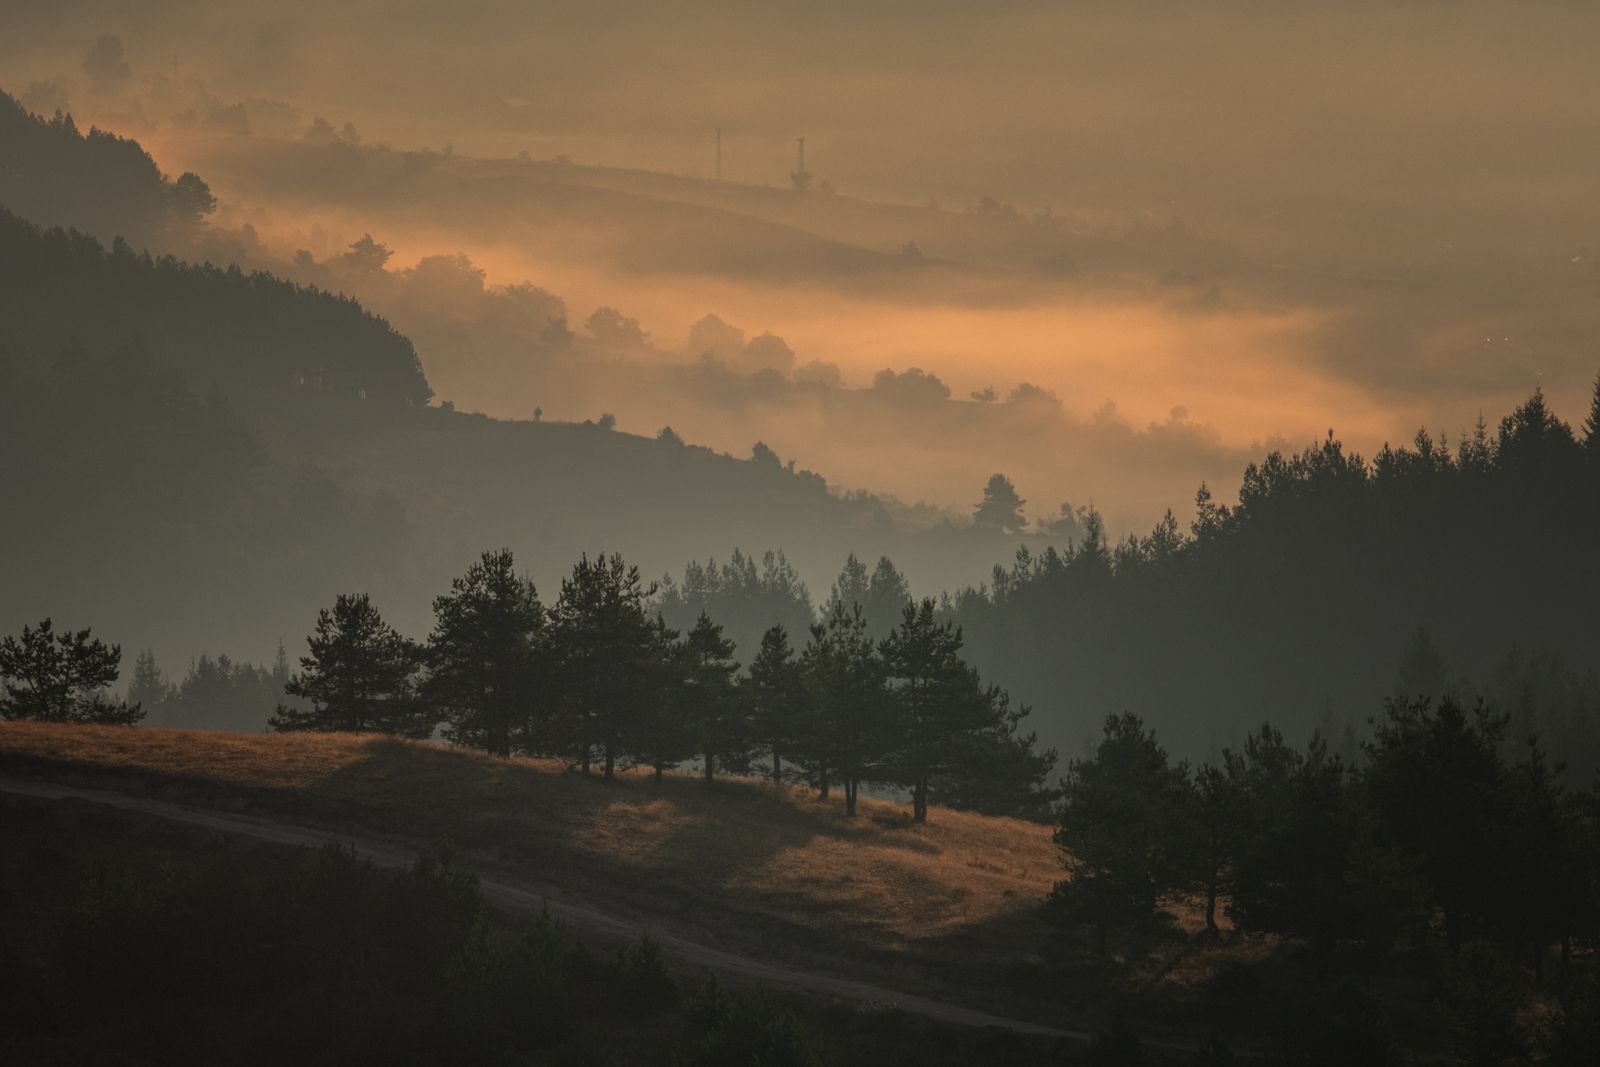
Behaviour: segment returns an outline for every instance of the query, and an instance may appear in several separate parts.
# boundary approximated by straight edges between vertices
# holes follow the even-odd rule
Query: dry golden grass
[[[926,826],[911,826],[906,807],[863,798],[857,819],[845,819],[841,802],[746,780],[704,781],[674,774],[658,785],[645,773],[627,773],[610,783],[577,775],[555,761],[497,759],[455,749],[370,735],[245,735],[134,728],[0,723],[0,769],[142,791],[189,803],[216,804],[300,822],[454,847],[474,861],[578,892],[645,920],[691,928],[731,944],[792,956],[842,955],[875,965],[952,976],[1026,957],[1045,933],[1037,910],[1061,870],[1048,826],[934,808]]]

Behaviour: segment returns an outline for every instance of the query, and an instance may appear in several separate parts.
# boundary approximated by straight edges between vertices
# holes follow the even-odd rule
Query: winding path
[[[997,1028],[1040,1037],[1088,1040],[1087,1034],[999,1016],[879,986],[738,955],[663,931],[651,930],[650,935],[667,955],[679,961],[763,985],[888,1006],[943,1023],[979,1028]],[[190,807],[109,790],[78,787],[40,780],[0,775],[0,792],[51,800],[76,799],[98,803],[220,832],[288,845],[319,847],[333,842],[354,848],[357,854],[384,868],[410,868],[416,854],[392,843],[320,831],[251,816]],[[634,939],[642,932],[636,923],[621,920],[592,905],[570,899],[554,885],[479,875],[479,885],[485,899],[493,906],[515,915],[536,915],[545,911],[571,928],[610,938]]]

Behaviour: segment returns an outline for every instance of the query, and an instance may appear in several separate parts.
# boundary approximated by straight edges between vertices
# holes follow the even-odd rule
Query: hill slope
[[[975,1006],[1017,1013],[1015,998],[987,1002],[1008,967],[1027,957],[1046,932],[1038,907],[1060,869],[1048,826],[935,809],[927,825],[912,826],[903,807],[864,798],[859,819],[845,819],[840,805],[739,780],[706,785],[675,775],[658,786],[641,775],[607,783],[582,778],[549,761],[501,760],[432,745],[359,735],[237,735],[163,730],[68,727],[20,722],[0,724],[0,773],[42,776],[267,817],[348,834],[380,835],[398,842],[448,847],[482,870],[551,883],[635,922],[745,955],[781,960],[933,995],[959,988]]]

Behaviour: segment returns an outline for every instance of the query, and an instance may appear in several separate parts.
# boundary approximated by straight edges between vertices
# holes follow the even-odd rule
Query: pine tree
[[[168,679],[157,663],[152,651],[147,649],[138,654],[128,688],[127,699],[129,703],[140,707],[148,714],[155,712],[158,716],[176,700],[176,688]]]
[[[863,609],[867,620],[869,633],[875,638],[886,637],[899,621],[904,609],[911,601],[910,585],[886,555],[878,560],[868,583]]]
[[[981,733],[989,725],[990,695],[981,687],[977,675],[961,658],[962,637],[951,622],[936,619],[934,601],[926,598],[919,604],[906,603],[900,623],[882,644],[882,657],[897,713],[894,771],[897,782],[911,791],[914,823],[926,822],[931,779],[959,768],[978,746]]]
[[[686,695],[702,758],[702,773],[706,782],[713,779],[719,763],[731,770],[742,770],[747,766],[750,747],[750,729],[743,702],[736,698],[733,679],[739,665],[733,660],[734,644],[723,636],[723,629],[702,612],[694,626],[684,637],[682,643],[687,685]]]
[[[309,701],[307,709],[280,705],[268,723],[277,731],[354,732],[379,732],[424,737],[431,733],[435,724],[415,694],[414,677],[421,664],[421,649],[386,623],[366,594],[338,595],[333,608],[319,611],[314,634],[308,637],[309,654],[300,660],[301,671],[281,684],[283,693]]]
[[[868,600],[870,581],[866,567],[855,555],[849,554],[840,574],[834,583],[823,608],[824,618],[830,617],[841,610],[848,613],[859,606],[864,612]]]
[[[560,596],[551,612],[551,642],[555,657],[555,678],[563,709],[567,745],[585,774],[596,756],[601,759],[604,778],[611,779],[644,710],[655,669],[656,644],[653,625],[645,609],[645,601],[656,592],[655,584],[645,585],[637,568],[627,565],[619,554],[599,554],[591,560],[585,553],[562,584]]]
[[[800,732],[800,719],[806,697],[800,667],[783,626],[775,624],[763,635],[759,651],[750,664],[748,678],[744,685],[744,694],[749,704],[753,736],[765,749],[772,761],[772,778],[775,785],[781,785],[783,772],[782,763],[786,753],[793,754]]]
[[[106,700],[103,692],[118,678],[121,654],[119,645],[109,645],[91,636],[90,630],[55,632],[49,617],[35,627],[24,626],[19,637],[6,636],[0,643],[0,675],[4,695],[0,699],[0,718],[37,720],[53,722],[86,722],[129,725],[145,717],[139,705]]]
[[[653,768],[655,782],[661,783],[666,769],[677,765],[695,754],[697,740],[688,681],[689,671],[684,647],[677,634],[659,614],[650,625],[646,661],[646,681],[637,719],[630,727],[631,748],[640,764]]]
[[[514,749],[535,750],[543,740],[545,724],[537,713],[545,672],[545,614],[532,581],[517,576],[511,551],[487,552],[434,603],[436,623],[427,648],[428,673],[423,696],[445,721],[445,736],[454,742],[482,748],[494,755],[509,756]]]
[[[801,760],[825,799],[833,779],[845,787],[846,815],[855,816],[859,784],[882,769],[884,759],[894,742],[891,704],[885,691],[883,664],[867,632],[865,618],[859,605],[849,610],[841,606],[812,628],[812,636],[800,660],[809,698]]]
[[[1592,393],[1590,409],[1582,426],[1584,435],[1583,445],[1590,464],[1600,464],[1600,374],[1597,374]]]
[[[1028,524],[1021,511],[1026,501],[1021,498],[1011,480],[1003,474],[995,473],[985,485],[982,499],[975,509],[974,521],[976,525],[1014,534],[1019,532]]]
[[[1170,765],[1167,754],[1137,716],[1127,713],[1107,718],[1095,756],[1070,763],[1054,839],[1071,878],[1057,883],[1050,898],[1050,914],[1055,922],[1068,927],[1093,926],[1102,956],[1106,951],[1111,930],[1139,930],[1155,918],[1159,899],[1183,883],[1188,848],[1182,816],[1188,793],[1185,769]]]
[[[1205,921],[1208,934],[1215,937],[1219,930],[1216,920],[1217,903],[1231,890],[1231,865],[1242,844],[1245,822],[1245,797],[1239,760],[1226,758],[1223,767],[1207,763],[1194,775],[1192,819],[1195,831],[1191,844],[1192,883],[1205,900]]]
[[[1022,724],[1032,711],[1026,704],[1013,708],[1008,693],[992,685],[984,688],[984,726],[975,734],[964,738],[960,758],[929,779],[929,800],[951,808],[990,814],[1038,819],[1048,817],[1059,792],[1047,784],[1058,758],[1054,748],[1038,750],[1036,733],[1022,731]]]

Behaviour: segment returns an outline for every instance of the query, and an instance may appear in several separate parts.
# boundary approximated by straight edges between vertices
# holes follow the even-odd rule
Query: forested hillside
[[[670,433],[653,440],[616,432],[609,423],[504,422],[423,403],[431,393],[409,340],[349,299],[256,273],[187,264],[65,230],[43,230],[6,211],[0,215],[0,370],[5,380],[0,442],[7,456],[0,493],[23,504],[31,520],[4,527],[3,603],[11,625],[49,615],[84,617],[132,647],[153,647],[169,665],[208,650],[263,660],[337,590],[371,590],[411,629],[421,625],[434,589],[488,545],[517,548],[536,577],[548,581],[582,550],[620,549],[657,574],[739,547],[796,544],[796,560],[810,573],[828,574],[849,552],[891,552],[933,567],[951,543],[1003,545],[1000,532],[942,530],[914,539],[897,532],[883,504],[870,495],[836,496],[822,479],[760,447],[745,461],[686,444]]]
[[[70,115],[59,113],[50,118],[33,115],[9,94],[0,90],[0,204],[46,225],[72,225],[107,240],[120,235],[139,246],[178,244],[190,239],[216,205],[207,184],[192,172],[170,180],[137,141],[97,129],[81,132]]]
[[[296,389],[359,398],[417,404],[432,396],[411,342],[353,301],[284,281],[265,273],[189,265],[169,256],[155,258],[117,239],[109,251],[93,238],[69,230],[44,231],[0,207],[0,341],[13,349],[51,353],[72,345],[100,351],[137,341],[159,363],[180,371],[201,388],[217,385],[249,389]]]
[[[1275,452],[1247,469],[1238,506],[1219,506],[1202,486],[1189,531],[1170,515],[1147,536],[1109,544],[1097,523],[1073,552],[1020,556],[1010,568],[997,567],[990,584],[961,592],[952,603],[976,664],[1042,710],[1041,719],[1088,729],[1107,713],[1129,710],[1146,717],[1183,754],[1203,756],[1238,740],[1266,718],[1300,736],[1319,726],[1348,755],[1386,695],[1485,697],[1510,715],[1516,745],[1536,731],[1585,783],[1600,766],[1600,570],[1595,557],[1600,519],[1600,391],[1576,433],[1537,393],[1493,428],[1484,424],[1454,445],[1420,430],[1411,446],[1384,449],[1371,460],[1347,453],[1335,437],[1291,456]]]

